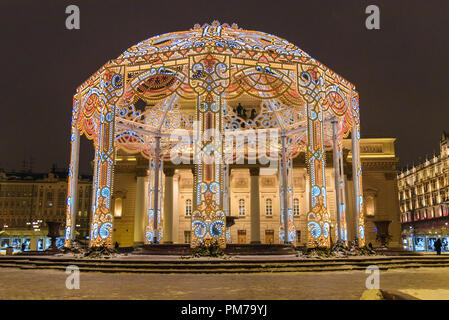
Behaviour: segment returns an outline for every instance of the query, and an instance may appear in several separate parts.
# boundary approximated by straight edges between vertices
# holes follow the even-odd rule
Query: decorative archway
[[[162,163],[175,153],[181,153],[195,164],[194,196],[192,220],[192,246],[215,239],[222,246],[226,246],[227,182],[228,162],[260,155],[260,145],[270,146],[269,159],[279,158],[281,207],[280,233],[286,243],[295,238],[293,219],[293,193],[291,185],[292,166],[291,159],[304,150],[310,179],[310,207],[308,211],[308,246],[330,246],[330,217],[327,205],[325,162],[325,148],[333,148],[337,187],[342,185],[342,139],[352,132],[353,168],[356,229],[360,246],[364,244],[364,222],[362,210],[363,201],[359,149],[360,128],[358,95],[353,85],[294,45],[281,38],[261,32],[244,30],[235,25],[215,23],[196,26],[192,30],[170,33],[150,38],[128,49],[117,58],[109,61],[77,89],[73,104],[71,145],[72,145],[67,206],[66,247],[73,240],[76,215],[79,138],[82,133],[94,141],[95,159],[90,246],[112,246],[113,215],[111,209],[115,155],[118,149],[131,153],[140,153],[149,159],[150,181],[149,193],[150,207],[146,215],[145,243],[150,244],[161,240],[160,218]],[[339,195],[337,209],[338,224],[337,235],[339,240],[347,241],[344,197]],[[242,101],[252,103],[251,115],[240,112]],[[249,138],[240,145],[232,139],[242,136],[258,136],[257,142]],[[180,130],[188,137],[181,144],[172,135]],[[271,129],[280,135],[273,140],[264,138]]]

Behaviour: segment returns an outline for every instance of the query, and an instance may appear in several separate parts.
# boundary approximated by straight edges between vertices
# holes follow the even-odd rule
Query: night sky
[[[59,167],[68,167],[71,147],[69,143],[72,97],[77,87],[110,59],[117,57],[126,49],[143,40],[162,33],[191,29],[196,22],[201,24],[215,20],[230,23],[234,22],[245,29],[262,31],[285,38],[356,85],[360,95],[362,137],[397,137],[396,150],[402,167],[439,150],[439,140],[443,130],[449,131],[449,92],[448,88],[449,58],[449,0],[390,0],[264,1],[225,0],[221,1],[109,1],[1,0],[0,5],[0,91],[1,95],[0,168],[21,170],[24,159],[34,158],[34,171],[48,171],[54,162]],[[379,5],[381,13],[381,30],[370,30],[365,29],[365,8],[371,4]],[[79,5],[81,15],[81,30],[67,30],[65,26],[65,7],[71,4]],[[90,141],[83,138],[81,149],[81,173],[89,173],[93,152]]]

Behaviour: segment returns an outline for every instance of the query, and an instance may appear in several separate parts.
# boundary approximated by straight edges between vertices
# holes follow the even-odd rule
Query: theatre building
[[[277,169],[264,168],[258,165],[231,165],[230,180],[230,215],[235,218],[235,223],[230,229],[229,243],[250,244],[252,227],[258,227],[261,243],[282,243],[279,234],[280,218],[279,173]],[[375,247],[379,245],[376,239],[376,221],[390,221],[389,232],[392,236],[389,246],[397,248],[401,245],[400,231],[399,204],[396,196],[397,190],[396,170],[398,161],[394,153],[394,138],[377,138],[365,139],[361,138],[360,143],[363,177],[363,187],[366,234],[366,241]],[[132,246],[143,241],[143,221],[141,213],[148,210],[148,202],[145,196],[148,192],[148,159],[134,155],[127,155],[122,153],[116,157],[114,200],[114,241],[119,242],[120,246]],[[163,166],[163,180],[164,188],[162,205],[164,233],[172,232],[174,243],[190,243],[193,195],[192,190],[194,178],[191,167],[173,164],[166,162]],[[304,154],[301,154],[293,160],[293,213],[296,232],[295,245],[305,245],[307,228],[306,219],[309,192]],[[328,205],[331,215],[331,231],[332,241],[336,241],[335,227],[336,223],[336,207],[333,162],[331,152],[326,152],[326,180],[331,182],[327,186]],[[348,229],[352,230],[352,186],[351,147],[350,138],[343,141],[344,149],[344,176],[346,201],[349,205],[348,216]],[[251,211],[255,203],[257,210],[258,224],[254,223]],[[164,223],[165,215],[171,215],[170,224]],[[351,240],[355,234],[349,232],[348,236]],[[170,203],[168,211],[163,207]]]
[[[435,252],[434,243],[439,237],[443,243],[442,251],[449,251],[449,236],[448,229],[449,219],[448,215],[449,201],[449,135],[444,131],[440,140],[440,154],[427,157],[423,162],[406,169],[399,173],[398,178],[398,196],[400,203],[403,242],[404,248],[410,250]]]

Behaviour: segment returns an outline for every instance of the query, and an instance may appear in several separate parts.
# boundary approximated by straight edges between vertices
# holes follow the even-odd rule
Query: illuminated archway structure
[[[352,131],[355,222],[359,244],[364,246],[364,222],[362,211],[361,167],[359,153],[359,97],[353,85],[294,45],[281,38],[262,32],[244,30],[235,25],[221,24],[215,21],[211,24],[196,25],[190,30],[159,35],[139,43],[104,65],[77,89],[73,103],[69,187],[67,203],[66,246],[74,239],[77,198],[77,184],[80,135],[84,134],[95,143],[95,155],[90,246],[112,246],[113,215],[111,209],[115,155],[119,149],[129,153],[140,153],[149,159],[150,184],[149,189],[149,209],[146,215],[144,242],[148,244],[160,241],[161,176],[163,160],[167,160],[178,144],[170,138],[174,130],[184,129],[191,138],[184,144],[195,164],[194,198],[192,220],[192,246],[215,239],[222,245],[226,246],[226,231],[228,167],[223,161],[225,146],[221,139],[195,139],[195,136],[213,128],[221,137],[228,133],[250,131],[258,134],[273,128],[280,132],[275,144],[280,151],[281,211],[280,232],[288,228],[287,243],[295,237],[292,214],[291,160],[301,152],[305,152],[309,177],[308,246],[330,246],[330,216],[327,206],[325,164],[325,149],[333,148],[337,202],[337,239],[348,242],[346,229],[342,150],[342,139]],[[249,101],[257,106],[250,118],[243,117],[235,111],[241,101]],[[251,143],[244,143],[245,158],[251,151]],[[239,150],[231,146],[234,160]]]

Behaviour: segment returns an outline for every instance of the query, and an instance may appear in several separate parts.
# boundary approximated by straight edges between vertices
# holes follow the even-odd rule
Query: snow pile
[[[346,247],[343,242],[337,242],[330,248],[308,248],[306,255],[309,258],[345,258],[351,256],[369,256],[376,255],[376,252],[367,247],[358,247],[354,242],[350,242]]]

